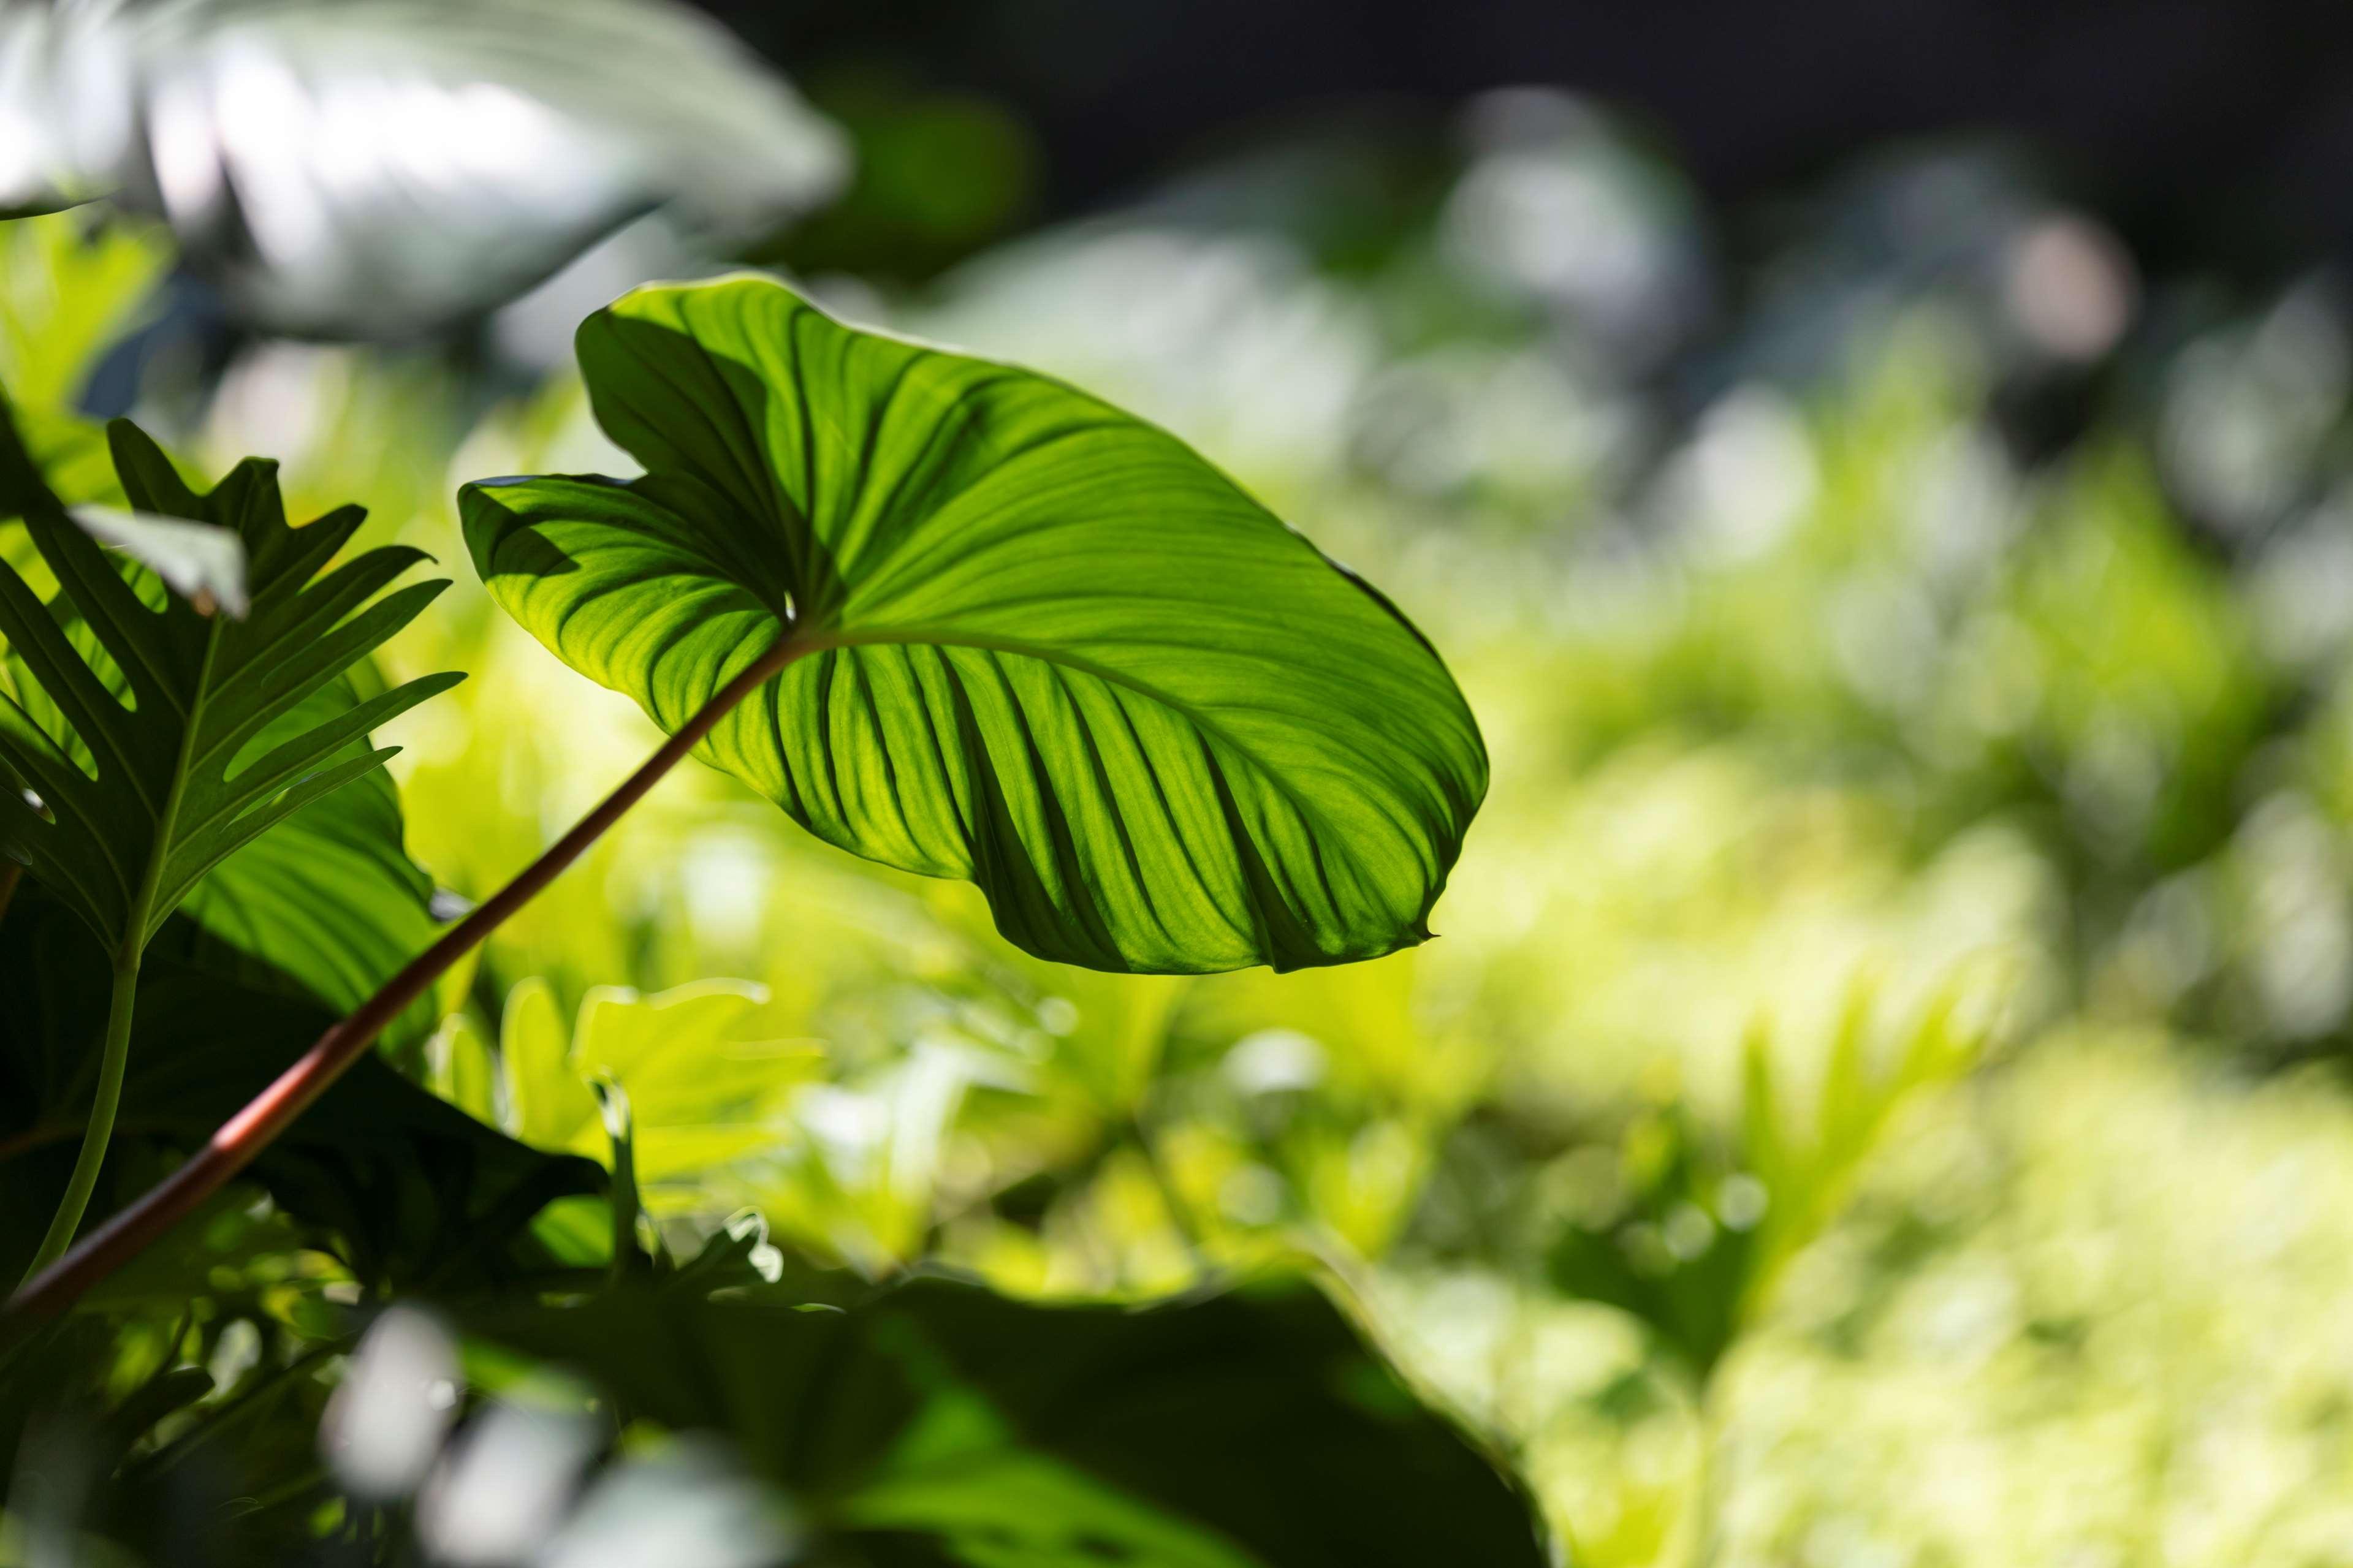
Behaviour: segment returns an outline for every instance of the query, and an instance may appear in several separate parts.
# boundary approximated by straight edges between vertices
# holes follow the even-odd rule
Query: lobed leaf
[[[207,923],[256,935],[268,925],[291,937],[292,908],[269,909],[267,887],[336,896],[320,875],[283,875],[289,863],[308,861],[301,841],[342,845],[344,863],[375,862],[351,891],[374,908],[357,922],[363,947],[414,939],[423,895],[399,850],[397,814],[387,795],[356,797],[360,810],[307,816],[308,827],[211,884],[206,879],[272,827],[296,822],[391,755],[368,744],[367,731],[459,679],[437,675],[362,698],[349,673],[440,589],[422,584],[367,604],[370,595],[422,557],[413,550],[381,548],[321,576],[364,516],[349,507],[300,530],[287,525],[271,464],[248,459],[206,495],[193,491],[161,451],[125,421],[109,429],[113,463],[132,510],[164,519],[215,562],[232,545],[244,563],[242,618],[209,613],[101,548],[68,511],[0,409],[0,493],[56,588],[48,597],[12,557],[0,564],[0,623],[9,679],[0,696],[0,773],[26,792],[0,795],[0,851],[24,862],[115,949],[142,947],[182,902],[195,896]],[[343,1002],[355,1001],[353,969],[375,970],[381,954],[298,957],[301,942],[279,940],[271,952]]]

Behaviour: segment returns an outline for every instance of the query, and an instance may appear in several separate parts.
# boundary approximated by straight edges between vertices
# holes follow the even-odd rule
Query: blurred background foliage
[[[1541,88],[1484,92],[1432,125],[1332,117],[1258,135],[1075,216],[1017,109],[846,47],[799,84],[855,150],[844,193],[795,226],[732,254],[643,218],[513,305],[371,348],[292,342],[246,330],[181,272],[167,231],[99,207],[0,226],[0,375],[34,413],[132,411],[202,466],[280,456],[292,514],[364,500],[370,542],[398,537],[450,563],[459,584],[388,651],[388,674],[472,673],[392,731],[411,851],[457,906],[495,889],[657,742],[634,707],[576,679],[492,609],[465,567],[449,499],[461,478],[627,467],[592,424],[565,343],[572,320],[630,281],[746,260],[791,268],[842,314],[1038,364],[1166,423],[1398,602],[1444,651],[1484,725],[1496,782],[1425,948],[1353,969],[1174,981],[1056,969],[998,942],[973,890],[883,872],[817,845],[716,773],[681,773],[445,988],[443,1027],[397,1063],[463,1110],[543,1148],[613,1160],[596,1086],[624,1091],[646,1224],[684,1258],[748,1208],[794,1253],[878,1279],[934,1260],[1039,1298],[1152,1297],[1270,1263],[1304,1264],[1342,1283],[1415,1383],[1461,1410],[1523,1467],[1576,1563],[2295,1565],[2353,1562],[2353,339],[2334,274],[2285,268],[2258,284],[2134,249],[2033,158],[1991,140],[1870,147],[1760,210],[1703,187],[1661,143],[1595,101]],[[242,1289],[255,1324],[296,1322],[304,1295],[275,1263]]]

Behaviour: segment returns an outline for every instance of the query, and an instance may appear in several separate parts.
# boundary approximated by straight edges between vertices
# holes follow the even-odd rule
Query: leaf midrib
[[[191,692],[174,770],[163,808],[158,816],[146,867],[128,915],[122,940],[132,952],[142,951],[157,921],[153,908],[164,874],[176,847],[177,820],[193,769],[212,682],[212,670],[221,641],[222,627],[216,616],[206,627],[203,654]]]

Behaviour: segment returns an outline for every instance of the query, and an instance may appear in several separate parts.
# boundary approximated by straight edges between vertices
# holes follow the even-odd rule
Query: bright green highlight
[[[550,476],[469,485],[461,497],[475,565],[500,603],[566,661],[672,728],[785,635],[814,650],[719,725],[702,752],[828,842],[895,868],[976,882],[1007,938],[1038,955],[1106,970],[1180,973],[1346,963],[1418,943],[1486,786],[1486,756],[1474,720],[1440,658],[1397,612],[1167,433],[1040,374],[840,324],[773,280],[742,278],[639,289],[583,323],[578,350],[598,422],[649,470],[637,480]]]

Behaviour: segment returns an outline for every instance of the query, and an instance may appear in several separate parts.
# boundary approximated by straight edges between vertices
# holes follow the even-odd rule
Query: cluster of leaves
[[[1744,1054],[1744,1089],[1738,1136],[1728,1150],[1709,1138],[1682,1106],[1670,1106],[1634,1121],[1622,1136],[1615,1188],[1564,1224],[1546,1253],[1552,1284],[1568,1296],[1616,1305],[1636,1317],[1702,1384],[1765,1305],[1770,1289],[1792,1256],[1830,1225],[1865,1159],[1908,1101],[1921,1089],[1952,1080],[1976,1062],[1980,1043],[1955,1023],[1948,1001],[1932,1007],[1885,1053],[1873,1052],[1869,988],[1857,988],[1836,1027],[1811,1103],[1793,1116],[1765,1032],[1752,1031]]]
[[[192,1225],[60,1320],[0,1350],[12,1524],[34,1542],[87,1531],[150,1556],[192,1527],[234,1553],[384,1561],[540,1558],[536,1541],[467,1534],[455,1497],[529,1481],[499,1468],[514,1401],[496,1397],[397,1485],[351,1463],[345,1436],[392,1422],[356,1373],[322,1458],[307,1435],[366,1321],[394,1299],[437,1300],[475,1350],[583,1373],[596,1390],[550,1498],[601,1455],[624,1478],[652,1434],[722,1436],[739,1468],[792,1500],[792,1532],[745,1531],[714,1560],[1252,1564],[1543,1559],[1527,1500],[1462,1428],[1419,1400],[1318,1285],[1278,1279],[1154,1310],[1026,1304],[940,1278],[874,1291],[790,1266],[750,1214],[678,1262],[659,1220],[672,1191],[761,1148],[812,1050],[735,1040],[752,991],[718,982],[652,997],[592,994],[568,1043],[545,988],[517,988],[494,1049],[457,1023],[419,1051],[430,1002],[396,1021],[395,1057],[361,1058]],[[600,418],[649,470],[637,481],[544,477],[468,488],[468,542],[491,594],[570,664],[629,695],[821,837],[884,863],[976,882],[1007,937],[1046,960],[1144,972],[1342,963],[1418,942],[1486,784],[1480,736],[1443,666],[1404,618],[1167,435],[1043,376],[841,327],[776,283],[749,279],[634,294],[583,329],[583,359]],[[7,1205],[0,1267],[43,1264],[88,1202],[111,1211],[230,1119],[300,1048],[411,959],[438,928],[371,731],[457,679],[383,685],[364,661],[441,585],[392,586],[418,556],[396,546],[343,556],[358,509],[289,528],[269,464],[248,462],[206,493],[127,423],[108,433],[124,512],[96,515],[0,420],[0,501],[30,547],[0,570],[8,684],[0,709],[0,847],[28,872],[0,922],[0,971],[16,1005],[0,1024]],[[455,1387],[393,1380],[413,1407],[448,1414]],[[1105,1105],[1135,1109],[1134,1068],[1106,1062]],[[68,1194],[45,1242],[37,1194]],[[392,1065],[424,1057],[438,1097]],[[143,1506],[168,1477],[186,1506]]]

